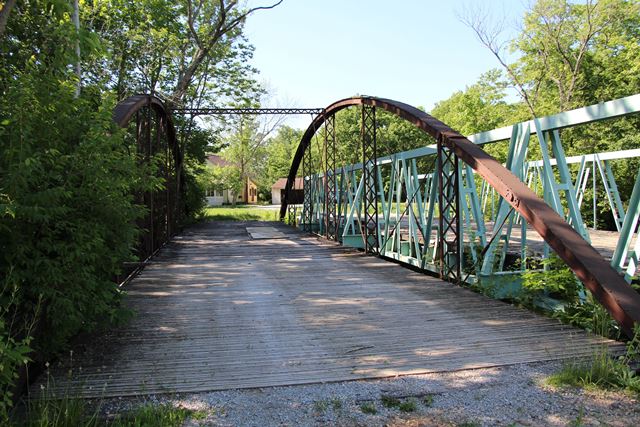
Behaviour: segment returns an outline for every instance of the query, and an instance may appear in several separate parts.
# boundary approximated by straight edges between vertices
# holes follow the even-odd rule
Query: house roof
[[[274,189],[285,189],[287,181],[287,178],[280,178],[273,184],[271,188]],[[294,185],[294,189],[302,189],[303,187],[303,179],[300,177],[296,177]]]
[[[230,166],[231,164],[219,155],[208,155],[206,159],[207,163],[208,163],[213,166],[218,166],[223,167]]]

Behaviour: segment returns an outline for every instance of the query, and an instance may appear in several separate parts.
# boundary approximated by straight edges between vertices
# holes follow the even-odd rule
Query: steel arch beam
[[[183,166],[183,157],[177,140],[175,128],[168,110],[160,99],[150,95],[140,94],[130,97],[118,103],[113,112],[113,120],[120,128],[126,128],[132,120],[136,121],[139,112],[145,108],[149,108],[147,118],[149,127],[146,131],[147,145],[146,149],[151,150],[152,138],[151,128],[152,124],[152,111],[157,121],[156,126],[161,128],[166,138],[167,146],[170,153],[167,152],[167,159],[172,158],[175,175],[170,176],[175,179],[175,186],[170,185],[169,173],[166,174],[167,181],[165,190],[167,203],[162,207],[166,208],[166,230],[161,230],[166,233],[155,245],[153,240],[155,232],[159,232],[154,226],[153,218],[156,213],[154,209],[154,196],[150,193],[148,197],[150,224],[150,229],[145,232],[151,239],[151,248],[145,251],[144,258],[152,255],[158,247],[165,243],[177,231],[180,213],[182,209],[181,198],[183,191],[184,175]],[[161,135],[156,127],[155,140],[158,147]],[[137,135],[138,140],[144,135]]]
[[[127,127],[129,123],[136,113],[147,106],[158,114],[164,124],[167,137],[168,143],[173,153],[176,164],[180,166],[180,171],[182,166],[183,157],[177,141],[176,132],[172,119],[167,109],[162,101],[158,98],[150,95],[138,94],[127,98],[117,104],[113,112],[113,120],[119,127],[123,128]]]
[[[549,206],[511,172],[486,152],[463,136],[428,114],[410,105],[388,99],[362,96],[343,99],[328,106],[321,115],[317,116],[306,130],[295,154],[289,174],[279,217],[283,218],[288,204],[287,199],[297,173],[302,156],[316,130],[320,128],[327,118],[348,107],[362,105],[374,106],[392,113],[408,121],[428,134],[455,153],[458,158],[470,166],[502,196],[514,209],[520,213],[565,262],[619,324],[627,335],[633,335],[634,324],[640,324],[640,296],[593,247]]]
[[[174,151],[182,158],[177,142],[175,128],[172,120],[163,102],[156,97],[142,94],[138,94],[127,98],[116,105],[113,114],[113,120],[119,127],[124,128],[128,125],[130,121],[139,110],[148,106],[158,113],[165,120],[166,126],[167,136],[170,144],[174,147]]]

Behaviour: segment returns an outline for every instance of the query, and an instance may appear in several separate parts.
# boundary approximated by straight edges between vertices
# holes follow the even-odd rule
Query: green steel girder
[[[323,173],[304,179],[312,193],[309,211],[320,233],[327,232],[328,202],[329,192],[327,184],[330,174],[336,178],[336,205],[343,242],[358,236],[368,252],[375,243],[380,254],[427,270],[439,272],[445,277],[459,280],[461,268],[465,268],[463,246],[468,248],[473,263],[482,262],[482,275],[500,274],[505,262],[512,228],[519,226],[522,237],[520,244],[520,257],[525,267],[527,252],[526,240],[527,226],[524,216],[531,220],[530,213],[518,208],[517,201],[494,181],[491,187],[485,184],[478,190],[477,174],[468,167],[454,167],[448,161],[434,171],[419,170],[417,160],[437,153],[437,146],[428,146],[379,158],[374,155],[363,155],[363,163],[333,169],[325,165]],[[481,144],[504,139],[506,129],[511,140],[506,167],[520,180],[544,195],[549,204],[587,240],[588,236],[583,223],[580,208],[590,175],[594,184],[597,170],[610,202],[618,216],[615,223],[630,237],[620,243],[611,264],[618,270],[627,268],[627,280],[634,275],[640,252],[640,242],[633,251],[629,250],[640,212],[640,189],[634,194],[626,213],[622,205],[609,160],[638,156],[611,154],[566,157],[560,139],[559,128],[634,113],[640,110],[640,95],[538,119],[470,137],[470,141]],[[532,134],[537,135],[543,157],[535,162],[527,162],[528,145]],[[387,99],[370,102],[363,97],[353,103],[373,109],[378,102],[391,112],[397,104],[385,105]],[[493,237],[489,239],[484,228],[485,215],[489,214],[494,223]],[[617,319],[622,320],[627,331],[630,323],[621,317],[619,309],[608,306]],[[455,157],[471,152],[481,157],[468,143]],[[575,179],[568,166],[572,163],[580,163]],[[581,276],[594,291],[592,279]],[[441,251],[432,250],[434,239]],[[366,235],[370,231],[377,233],[373,239]],[[476,167],[472,160],[465,158],[469,166]],[[447,149],[456,145],[449,140]],[[591,170],[588,156],[593,156]],[[438,218],[439,225],[435,227],[434,218]],[[533,225],[538,229],[542,228],[539,222]],[[550,241],[558,251],[557,242]],[[365,226],[375,221],[375,227]],[[498,196],[497,210],[494,195]],[[344,105],[350,105],[350,100],[345,100]],[[480,170],[482,177],[488,171]]]

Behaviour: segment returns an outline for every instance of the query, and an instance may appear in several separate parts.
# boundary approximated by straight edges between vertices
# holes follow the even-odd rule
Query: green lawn
[[[279,221],[279,209],[269,209],[246,205],[236,205],[238,206],[209,207],[205,209],[205,220],[218,220],[241,221],[257,220],[258,221]]]

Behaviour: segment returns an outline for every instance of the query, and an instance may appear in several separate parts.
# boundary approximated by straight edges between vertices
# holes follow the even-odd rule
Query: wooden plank
[[[364,256],[355,250],[311,237],[278,223],[269,223],[271,238],[252,239],[247,230],[265,225],[253,222],[229,223],[209,223],[186,231],[164,248],[128,286],[125,302],[137,314],[128,326],[102,334],[83,350],[77,348],[72,365],[66,360],[52,370],[55,389],[87,397],[125,396],[152,393],[174,393],[325,382],[466,369],[587,356],[605,346],[614,351],[622,351],[622,344],[598,338],[535,314],[374,257]],[[35,391],[48,380],[43,377],[33,386]]]

